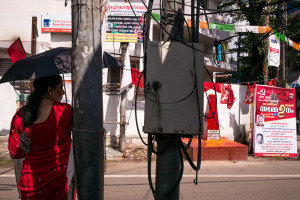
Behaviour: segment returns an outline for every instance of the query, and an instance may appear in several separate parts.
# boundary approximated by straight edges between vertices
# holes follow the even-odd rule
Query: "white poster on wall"
[[[269,35],[269,43],[268,60],[268,65],[271,66],[279,67],[280,63],[280,41],[281,40],[277,39],[275,35],[271,35],[270,37]]]
[[[50,32],[67,33],[71,33],[72,31],[72,26],[71,17],[70,13],[69,15],[49,14],[45,14],[47,15],[42,15],[42,32]]]

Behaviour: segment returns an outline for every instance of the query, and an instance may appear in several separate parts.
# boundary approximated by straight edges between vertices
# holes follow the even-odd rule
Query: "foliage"
[[[0,161],[0,166],[2,166],[6,164],[11,162],[12,161],[14,160],[10,158],[2,161]]]
[[[287,35],[291,33],[299,30],[299,20],[294,21],[293,26],[283,27],[282,16],[283,11],[277,8],[276,4],[269,6],[269,11],[267,11],[266,1],[248,0],[249,1],[241,0],[235,1],[227,1],[222,3],[217,9],[225,11],[223,10],[241,9],[235,12],[231,12],[229,15],[233,18],[232,24],[233,23],[245,21],[251,26],[266,26],[266,16],[269,15],[269,26],[274,30],[278,32],[282,33],[282,30],[287,29]],[[240,59],[239,78],[241,82],[247,82],[258,81],[263,80],[263,71],[265,59],[265,42],[267,42],[268,35],[273,33],[264,34],[260,34],[247,32],[248,33],[241,33],[240,47],[235,48],[231,49],[231,52],[240,52]],[[296,52],[292,49],[289,53],[289,60],[293,60],[299,63],[299,59],[297,59]],[[276,75],[276,68],[272,67],[269,67],[269,79],[273,79]],[[274,0],[268,3],[278,2]]]

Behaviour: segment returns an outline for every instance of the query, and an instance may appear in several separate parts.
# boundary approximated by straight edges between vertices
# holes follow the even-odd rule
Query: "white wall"
[[[65,46],[71,46],[71,33],[66,33],[61,34],[57,33],[41,33],[41,18],[43,14],[71,14],[71,3],[72,2],[68,1],[68,5],[69,6],[65,7],[65,0],[25,0],[12,0],[6,1],[2,0],[0,3],[0,41],[9,41],[13,42],[16,38],[20,37],[22,42],[31,42],[32,17],[37,16],[37,22],[38,32],[37,43],[44,42],[51,44],[52,47]],[[3,47],[8,48],[0,44],[0,48]],[[37,53],[39,53],[39,48],[37,48]],[[30,53],[27,49],[26,51]]]
[[[16,108],[16,94],[13,88],[10,83],[3,83],[5,84],[0,84],[0,127],[0,135],[7,135],[9,132],[10,127],[10,123],[14,114],[15,114]]]
[[[232,87],[235,98],[235,101],[231,109],[227,109],[227,104],[220,104],[220,100],[221,94],[217,92],[217,106],[219,119],[220,129],[220,136],[232,140],[236,141],[241,142],[245,139],[246,133],[249,132],[250,126],[250,105],[243,103],[246,95],[247,86],[242,85],[238,85],[232,84]],[[206,108],[207,100],[206,96],[204,96],[204,108]],[[214,94],[214,90],[210,90],[206,93],[210,94]]]
[[[244,142],[246,138],[246,133],[248,133],[250,128],[250,105],[244,103],[246,92],[247,87],[242,85],[236,85],[232,84],[232,87],[235,98],[235,101],[231,109],[228,109],[226,104],[220,104],[220,100],[221,94],[217,92],[217,104],[220,128],[220,136],[228,139],[240,142]],[[104,104],[104,121],[109,122],[120,122],[120,115],[119,111],[120,99],[119,95],[113,95],[103,94]],[[136,144],[141,144],[138,138],[138,133],[137,131],[134,113],[134,87],[128,91],[128,100],[126,114],[127,122],[129,122],[126,131],[126,138],[136,138]],[[104,127],[107,131],[107,135],[110,140],[106,142],[112,145],[117,145],[119,133],[120,132],[119,125],[115,124],[104,124]],[[139,95],[138,100],[137,108],[138,124],[143,138],[147,138],[147,134],[144,134],[142,130],[144,123],[144,109],[145,104],[143,96]],[[207,105],[207,100],[204,94],[204,109]],[[207,92],[208,95],[214,93],[212,89]]]

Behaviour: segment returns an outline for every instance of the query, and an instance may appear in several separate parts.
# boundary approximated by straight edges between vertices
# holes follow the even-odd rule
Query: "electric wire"
[[[158,104],[176,104],[181,102],[189,98],[190,97],[191,97],[194,92],[196,88],[195,86],[194,86],[191,92],[185,97],[181,99],[171,102],[164,102],[156,101],[150,98],[146,95],[145,95],[146,98],[151,101]],[[154,93],[150,91],[149,92],[147,88],[146,90],[146,94],[148,93],[151,94],[157,98],[159,98],[154,94],[156,93]]]
[[[152,180],[151,175],[151,170],[152,152],[152,146],[151,148],[152,142],[152,134],[149,134],[148,137],[148,175],[148,179],[149,185],[155,199],[157,199],[157,196],[164,196],[174,191],[178,186],[179,185],[182,178],[184,166],[183,161],[183,157],[180,148],[180,146],[176,145],[178,151],[180,162],[180,170],[179,175],[174,185],[168,191],[164,192],[158,192],[154,189]],[[170,136],[175,144],[177,144],[177,140],[176,136],[172,135],[174,136]]]
[[[159,24],[160,27],[169,35],[172,40],[179,42],[185,45],[186,46],[191,47],[189,48],[193,48],[192,46],[180,40],[175,39],[177,38],[172,38],[171,34],[160,24],[162,23],[159,23],[157,19],[154,17],[152,13],[151,14],[151,15],[156,22],[158,24]],[[200,52],[208,54],[213,54],[209,52],[205,52],[199,49],[196,48],[194,49]],[[141,1],[148,10],[147,6],[143,0],[141,0]]]
[[[143,139],[140,132],[138,123],[137,114],[137,108],[136,110],[137,106],[137,97],[138,89],[136,89],[135,98],[135,116],[136,126],[138,133],[139,136],[142,142],[145,146],[149,146],[148,145]],[[138,86],[139,86],[141,78],[144,72],[144,69],[141,73],[140,77],[138,81]]]

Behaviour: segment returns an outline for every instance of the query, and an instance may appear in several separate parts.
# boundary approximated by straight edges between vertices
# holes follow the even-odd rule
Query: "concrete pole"
[[[126,139],[125,135],[126,125],[126,117],[127,99],[127,90],[125,90],[121,93],[120,98],[120,129],[119,144],[119,148],[121,152],[124,152],[126,147]],[[125,57],[129,42],[122,42],[120,46],[121,48],[121,61],[123,65],[124,63]]]
[[[169,191],[174,185],[180,174],[180,159],[177,148],[178,148],[176,144],[170,135],[157,135],[156,138],[157,144],[157,148],[158,152],[162,151],[167,146],[169,147],[162,153],[157,155],[156,162],[156,176],[155,187],[157,193],[163,193]],[[168,33],[163,30],[162,35],[165,41],[172,40],[179,40],[183,41],[184,39],[183,34],[184,36],[184,16],[179,14],[184,12],[183,1],[177,0],[162,0],[162,6],[163,10],[161,18],[162,19],[162,23]],[[158,200],[179,200],[180,184],[173,190],[173,191],[166,195],[162,196],[156,196],[155,199]]]
[[[288,56],[287,53],[287,49],[288,49],[286,45],[287,43],[287,41],[286,41],[284,42],[283,43],[283,87],[288,87],[288,79],[287,81],[288,73],[288,68],[287,61],[286,57]],[[287,26],[287,12],[284,12],[284,24],[286,28]],[[284,4],[284,9],[282,10],[286,10],[287,8],[287,2],[282,3]],[[287,30],[285,28],[283,31],[283,35],[285,35],[286,37],[287,33],[286,35]]]
[[[101,34],[101,10],[102,0],[72,0],[72,79],[73,81],[72,86],[74,107],[73,108],[73,142],[75,162],[76,182],[76,189],[79,200],[104,200],[104,143],[102,93],[102,57]]]
[[[264,84],[267,85],[268,77],[268,58],[269,42],[269,38],[267,38],[265,42],[265,55],[264,70]],[[269,15],[266,15],[266,25],[268,28],[269,24]],[[268,4],[266,12],[268,13],[269,11],[269,6]],[[267,4],[271,3],[270,2],[270,0],[267,0]]]
[[[36,42],[38,34],[37,27],[37,18],[38,17],[34,16],[32,18],[32,30],[31,45],[31,56],[37,55],[36,54]]]

